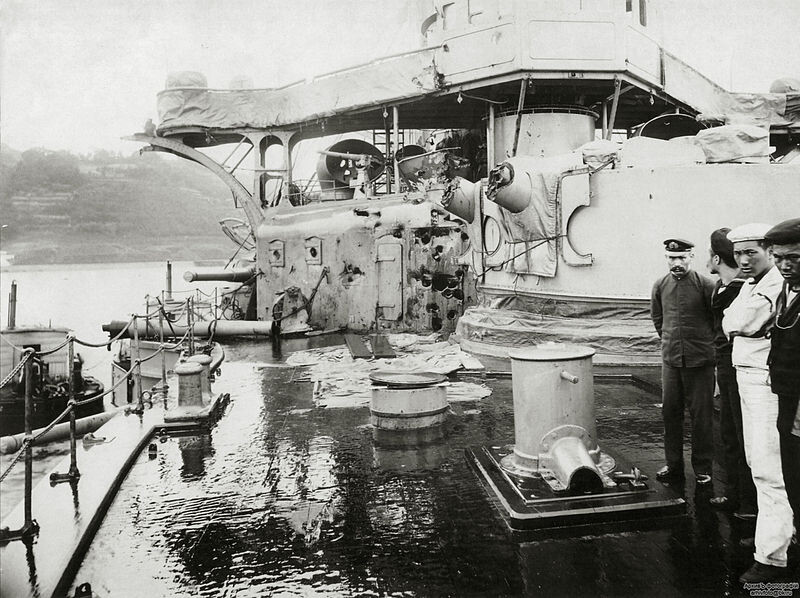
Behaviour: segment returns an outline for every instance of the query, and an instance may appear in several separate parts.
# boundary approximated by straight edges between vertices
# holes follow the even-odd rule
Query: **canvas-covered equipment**
[[[170,75],[167,80],[167,88],[158,94],[158,110],[161,128],[192,126],[211,128],[232,128],[247,127],[264,128],[298,123],[364,107],[379,106],[389,102],[421,95],[436,90],[436,71],[433,61],[433,49],[417,51],[377,61],[334,76],[322,76],[309,83],[304,82],[277,89],[241,89],[225,90],[208,88],[205,79],[200,73],[186,72]]]
[[[703,150],[709,163],[734,162],[767,162],[770,154],[769,137],[769,130],[758,126],[743,124],[733,124],[701,130],[697,135],[696,139]]]

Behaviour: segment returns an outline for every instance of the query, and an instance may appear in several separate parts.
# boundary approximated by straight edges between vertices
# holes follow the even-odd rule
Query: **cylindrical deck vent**
[[[597,444],[592,371],[592,357],[596,351],[589,347],[556,343],[545,343],[532,347],[508,351],[511,359],[515,431],[514,464],[522,470],[538,471],[540,454],[549,452],[551,448],[548,436],[555,428],[568,427],[580,436],[588,452],[597,452]]]
[[[597,114],[585,108],[568,106],[559,106],[547,107],[543,106],[523,111],[521,116],[516,155],[521,156],[549,157],[570,152],[595,138]],[[516,111],[510,111],[495,117],[495,159],[498,164],[512,155],[516,133],[517,119]]]
[[[429,427],[443,423],[449,410],[446,388],[440,384],[447,379],[443,375],[426,372],[386,372],[373,372],[369,377],[378,385],[372,387],[372,397],[370,405],[371,421],[372,425],[380,429],[402,431]]]

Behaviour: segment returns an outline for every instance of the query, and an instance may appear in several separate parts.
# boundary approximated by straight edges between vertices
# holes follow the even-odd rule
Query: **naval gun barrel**
[[[255,274],[255,268],[250,269],[234,270],[216,270],[209,272],[200,272],[186,271],[183,276],[185,282],[211,281],[235,282],[245,282],[251,279]]]

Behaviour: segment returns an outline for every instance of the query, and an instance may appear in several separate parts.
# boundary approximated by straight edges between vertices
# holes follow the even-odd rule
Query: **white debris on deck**
[[[369,406],[372,386],[369,374],[375,370],[421,371],[448,374],[458,370],[480,371],[484,368],[477,359],[462,351],[458,345],[438,340],[436,334],[426,337],[410,334],[391,334],[386,336],[398,356],[390,359],[353,359],[345,345],[301,351],[292,354],[287,360],[287,365],[309,367],[304,373],[297,372],[294,381],[314,381],[313,399],[316,406],[332,408]],[[490,395],[491,391],[486,385],[462,381],[442,383],[447,387],[448,402],[479,400]]]

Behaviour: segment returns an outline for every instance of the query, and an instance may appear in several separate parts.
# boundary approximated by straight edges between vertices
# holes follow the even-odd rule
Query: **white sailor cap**
[[[734,228],[727,234],[727,238],[732,242],[756,241],[760,241],[764,240],[766,234],[773,226],[769,224],[759,223],[749,223]]]

